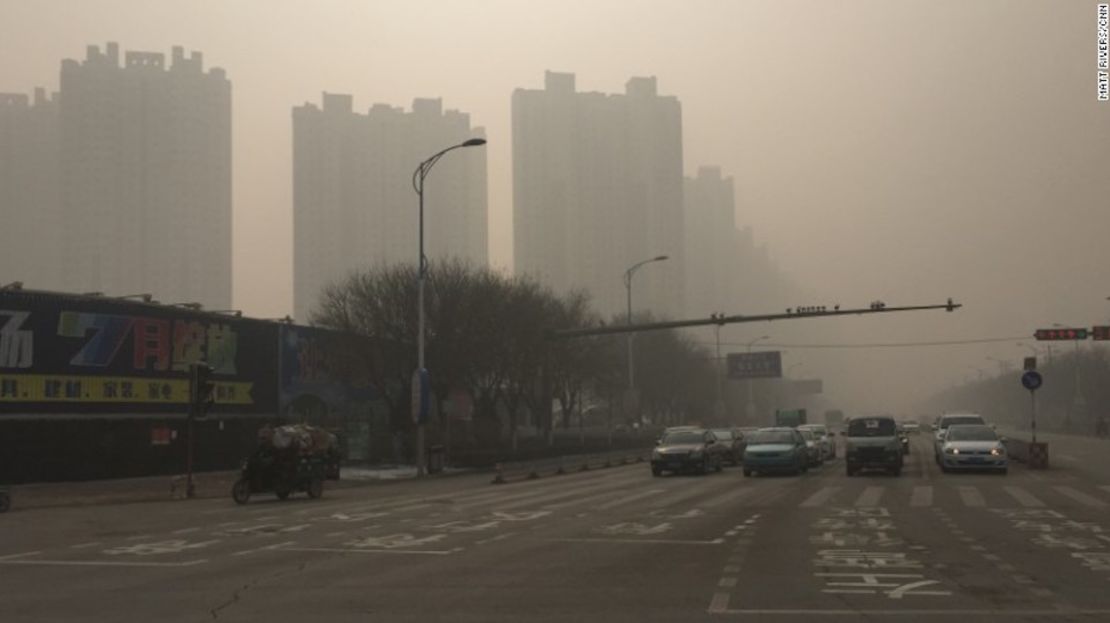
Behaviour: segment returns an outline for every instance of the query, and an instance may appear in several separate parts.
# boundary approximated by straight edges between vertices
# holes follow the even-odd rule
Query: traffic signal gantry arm
[[[792,320],[807,318],[934,310],[943,310],[951,312],[962,307],[962,304],[956,303],[950,298],[945,304],[933,305],[890,307],[879,301],[873,302],[868,308],[842,309],[837,306],[831,311],[823,307],[808,307],[790,308],[784,313],[746,316],[742,315],[712,315],[708,318],[636,324],[627,324],[551,331],[548,336],[552,339],[564,339],[600,335],[650,331],[702,326],[708,326],[765,321]]]

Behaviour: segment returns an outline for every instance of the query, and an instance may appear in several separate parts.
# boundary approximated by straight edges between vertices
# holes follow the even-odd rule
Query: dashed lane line
[[[713,595],[708,611],[711,614],[727,613],[730,599],[730,594],[726,592],[718,592]]]
[[[724,577],[719,580],[718,587],[721,588],[734,588],[737,583],[737,577]]]

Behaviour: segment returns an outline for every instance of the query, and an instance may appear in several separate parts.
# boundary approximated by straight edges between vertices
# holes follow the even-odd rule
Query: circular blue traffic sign
[[[1027,389],[1031,391],[1034,391],[1042,385],[1043,379],[1039,372],[1034,370],[1030,370],[1023,373],[1021,380],[1022,385]]]

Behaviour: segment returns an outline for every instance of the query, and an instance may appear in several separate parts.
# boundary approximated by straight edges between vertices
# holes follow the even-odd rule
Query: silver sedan
[[[985,425],[953,425],[948,427],[940,444],[939,460],[942,471],[947,472],[957,470],[985,470],[1005,474],[1008,469],[1008,457],[1002,441],[992,427]]]

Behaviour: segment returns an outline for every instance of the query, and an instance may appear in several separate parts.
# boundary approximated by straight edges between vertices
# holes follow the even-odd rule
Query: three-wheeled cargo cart
[[[240,476],[232,486],[232,497],[239,504],[247,504],[251,495],[257,493],[273,493],[282,501],[295,492],[306,492],[310,498],[319,498],[323,493],[324,480],[339,480],[340,452],[335,435],[318,428],[302,425],[288,425],[276,428],[266,427],[259,431],[259,445],[255,452],[243,462]]]
[[[310,498],[319,498],[323,493],[323,484],[328,474],[328,463],[325,456],[317,455],[298,455],[294,453],[276,453],[262,447],[244,462],[239,479],[233,484],[232,497],[238,504],[246,504],[254,493],[273,493],[280,499],[284,500],[295,492],[306,492]]]

